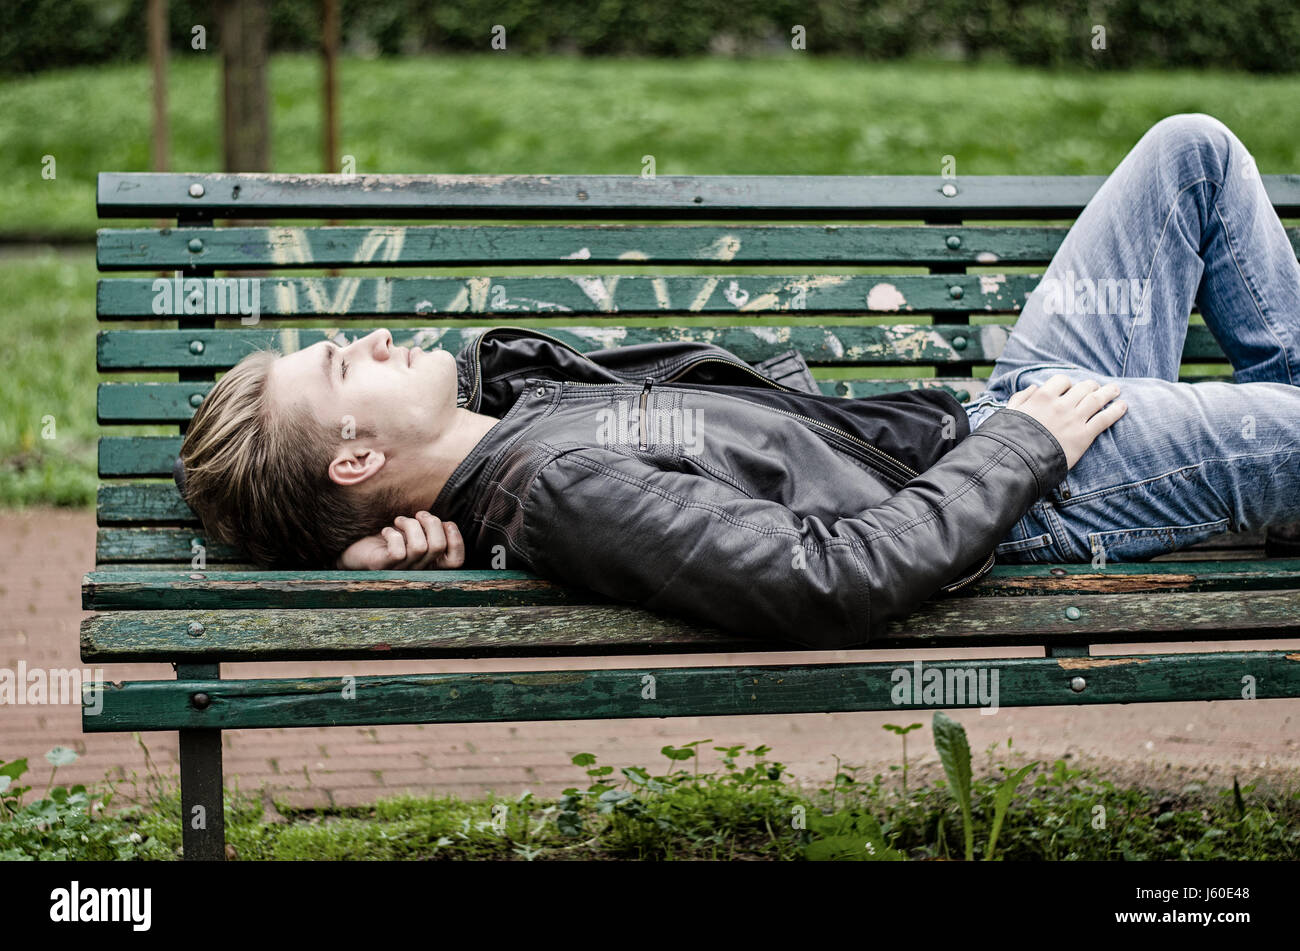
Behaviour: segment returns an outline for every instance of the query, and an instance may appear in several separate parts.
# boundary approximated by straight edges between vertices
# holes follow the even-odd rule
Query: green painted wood
[[[744,639],[681,619],[658,616],[627,605],[533,605],[521,606],[478,605],[428,608],[361,607],[300,609],[118,611],[85,619],[81,628],[83,661],[170,660],[201,657],[209,660],[320,659],[384,656],[408,658],[569,653],[791,650],[791,644]],[[907,619],[893,623],[872,647],[887,643],[917,646],[1036,644],[1044,638],[1092,643],[1295,636],[1300,632],[1300,588],[1283,590],[1183,592],[1060,595],[1021,595],[1011,598],[944,598],[925,603]],[[203,626],[201,637],[193,634],[195,622]]]
[[[150,570],[116,570],[87,573],[82,587],[82,608],[94,611],[201,608],[205,609],[355,607],[390,607],[576,603],[595,603],[607,600],[591,593],[559,586],[526,572],[501,571],[353,572],[325,571],[279,572],[255,571],[178,571],[175,565],[161,564]],[[1175,563],[1116,563],[1100,571],[1088,565],[999,565],[985,578],[960,592],[962,597],[1271,589],[1295,587],[1300,580],[1300,560],[1208,562],[1191,568]]]
[[[714,263],[787,265],[1048,264],[1069,229],[1064,227],[870,226],[624,226],[390,226],[336,227],[103,229],[98,232],[97,259],[100,272],[204,267],[225,269],[382,266],[386,267],[553,264],[680,265]],[[1300,227],[1286,230],[1300,256]]]
[[[98,475],[105,478],[118,478],[136,476],[171,477],[173,461],[180,451],[183,436],[151,436],[119,437],[101,436],[98,442]]]
[[[96,559],[103,562],[122,563],[165,561],[182,564],[187,567],[194,563],[196,549],[194,543],[204,547],[204,564],[242,562],[246,557],[231,547],[208,542],[195,519],[194,526],[187,528],[144,527],[122,528],[102,528],[97,531],[96,548]]]
[[[343,677],[260,680],[145,681],[92,686],[82,713],[85,733],[170,730],[190,728],[247,729],[316,726],[355,726],[397,723],[465,723],[915,710],[943,708],[1002,707],[1241,699],[1243,677],[1253,677],[1259,698],[1300,697],[1300,654],[1275,651],[1005,659],[954,661],[722,667],[645,667],[624,669],[355,676],[353,694],[345,695]],[[909,691],[908,677],[920,680],[917,691]]]
[[[733,264],[911,264],[957,262],[969,264],[1048,263],[1068,229],[1060,227],[803,226],[631,226],[627,225],[563,226],[386,226],[336,227],[104,229],[98,233],[97,256],[100,271],[203,267],[227,269],[304,267],[502,265],[549,264],[567,266],[597,264],[636,266],[641,263],[686,265],[722,262]],[[1300,248],[1299,228],[1294,238]]]
[[[593,593],[556,584],[524,571],[464,570],[351,572],[333,571],[178,571],[176,565],[160,565],[164,570],[117,570],[89,572],[82,583],[82,608],[87,611],[286,608],[301,609],[336,607],[377,608],[594,603],[608,600]],[[996,565],[986,577],[955,594],[961,598],[1268,590],[1300,587],[1300,558],[1239,562],[1210,561],[1192,567],[1174,562],[1113,563],[1100,570],[1088,564],[1052,565]]]
[[[714,218],[720,214],[741,218],[932,218],[943,215],[961,218],[1056,218],[1077,216],[1107,176],[967,176],[947,181],[938,176],[661,175],[651,179],[633,175],[319,175],[100,172],[96,186],[99,217],[280,218],[600,218],[615,214],[628,218]],[[1300,175],[1265,175],[1260,177],[1279,216],[1293,216],[1300,211]],[[196,185],[203,189],[197,198],[190,191]]]
[[[812,367],[867,365],[923,365],[970,362],[993,363],[1001,353],[1012,328],[1004,324],[975,325],[826,323],[814,325],[767,325],[710,327],[661,325],[648,327],[580,326],[549,327],[543,331],[582,352],[643,343],[687,340],[717,344],[753,364],[792,347],[798,349]],[[376,328],[306,328],[284,327],[260,329],[110,330],[97,334],[97,363],[100,370],[228,369],[254,350],[270,348],[289,353],[344,334],[350,341]],[[395,346],[446,349],[454,353],[478,338],[487,327],[443,328],[389,327]],[[1183,353],[1183,361],[1222,361],[1227,359],[1206,326],[1189,326]]]
[[[173,483],[142,483],[138,484],[101,484],[97,491],[97,524],[106,525],[140,522],[175,523],[197,527],[200,523],[197,517],[183,500]],[[198,532],[189,534],[191,538],[202,538]]]
[[[145,318],[155,320],[176,315],[227,316],[251,325],[261,318],[295,316],[358,318],[375,316],[492,315],[646,314],[853,313],[926,313],[952,310],[1009,313],[1019,310],[1042,276],[1030,274],[981,275],[743,274],[701,275],[595,275],[436,277],[120,278],[97,281],[97,314],[103,319]]]

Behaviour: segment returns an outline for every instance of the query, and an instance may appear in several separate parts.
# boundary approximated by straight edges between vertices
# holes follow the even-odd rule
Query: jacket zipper
[[[648,397],[652,384],[652,378],[646,377],[643,389],[640,396],[640,400],[638,417],[639,435],[639,449],[643,451],[648,449],[646,418]]]

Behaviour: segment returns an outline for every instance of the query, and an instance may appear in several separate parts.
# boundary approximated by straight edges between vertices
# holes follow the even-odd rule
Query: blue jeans
[[[1222,122],[1204,114],[1181,114],[1162,119],[1147,131],[1087,204],[1024,306],[983,394],[965,406],[973,430],[1020,389],[1062,372],[1071,379],[1116,382],[1129,409],[1089,447],[1065,479],[1036,502],[996,549],[999,562],[1117,562],[1147,559],[1223,533],[1300,521],[1300,264],[1244,145]],[[1193,304],[1234,367],[1233,382],[1178,383],[1179,364]]]

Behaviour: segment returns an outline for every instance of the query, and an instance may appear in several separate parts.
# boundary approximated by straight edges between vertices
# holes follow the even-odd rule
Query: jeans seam
[[[1055,506],[1051,505],[1043,507],[1044,519],[1047,523],[1049,532],[1053,535],[1053,540],[1063,556],[1077,557],[1071,537],[1066,533],[1059,517],[1059,513],[1055,511]]]
[[[1254,286],[1242,269],[1227,222],[1217,208],[1217,195],[1213,211],[1219,218],[1235,269],[1249,293],[1251,299],[1265,327],[1283,355],[1283,362],[1287,371],[1289,384],[1295,385],[1295,380],[1292,374],[1290,356],[1285,346],[1278,337]]]

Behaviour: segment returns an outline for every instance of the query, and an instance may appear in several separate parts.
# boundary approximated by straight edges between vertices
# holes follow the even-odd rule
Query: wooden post
[[[267,63],[268,10],[265,0],[217,0],[223,67],[223,135],[224,169],[229,172],[271,172],[271,160]]]
[[[169,132],[167,110],[168,13],[166,0],[148,0],[148,39],[153,88],[152,159],[152,171],[163,172],[169,170]]]
[[[339,174],[341,170],[338,140],[337,89],[337,60],[340,36],[339,0],[322,0],[323,6],[322,52],[323,56],[323,169],[326,173]],[[329,269],[327,275],[333,277],[340,275],[339,269]],[[326,225],[338,225],[338,220],[328,220]]]
[[[339,0],[323,0],[322,52],[323,57],[323,171],[338,174],[341,170],[339,163],[337,99],[337,76],[336,69],[340,35]]]

